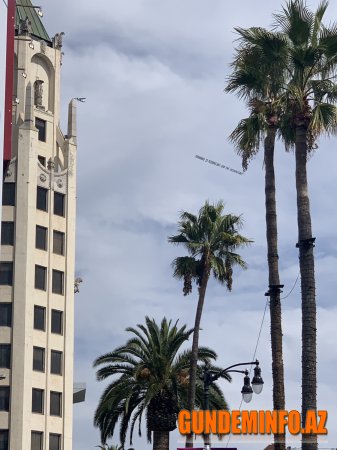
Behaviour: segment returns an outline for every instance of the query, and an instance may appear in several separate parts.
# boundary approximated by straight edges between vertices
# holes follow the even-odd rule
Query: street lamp
[[[244,380],[244,384],[241,391],[243,400],[247,403],[251,401],[253,393],[258,394],[262,392],[264,382],[261,376],[261,369],[259,366],[259,361],[257,360],[252,362],[240,363],[232,365],[222,370],[217,372],[210,370],[209,366],[205,365],[202,379],[204,384],[204,406],[207,411],[209,408],[209,389],[211,384],[218,379],[228,373],[232,373],[232,372],[245,374]],[[254,371],[254,376],[251,384],[249,374],[247,370],[238,370],[233,368],[248,365],[252,365],[255,364]]]

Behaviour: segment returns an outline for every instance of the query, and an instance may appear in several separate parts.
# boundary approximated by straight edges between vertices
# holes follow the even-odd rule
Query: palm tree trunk
[[[316,311],[315,288],[314,256],[313,252],[314,242],[312,235],[310,207],[308,194],[307,171],[306,167],[307,159],[307,127],[304,123],[296,126],[296,146],[295,150],[296,162],[296,179],[297,201],[298,231],[298,237],[299,257],[301,281],[302,315],[302,427],[305,423],[307,410],[317,410],[316,397],[316,386],[317,382],[316,371]],[[317,450],[317,436],[302,437],[302,450]]]
[[[195,398],[196,381],[197,369],[198,354],[199,340],[199,335],[201,319],[205,297],[208,282],[210,274],[209,261],[209,257],[210,256],[206,255],[204,269],[203,273],[201,286],[199,288],[199,296],[195,319],[192,346],[190,367],[189,374],[188,399],[187,402],[189,411],[194,410]],[[186,437],[186,447],[193,447],[193,434],[188,434]]]
[[[169,450],[169,431],[168,431],[156,430],[158,431],[153,431],[153,450]]]
[[[278,261],[277,224],[275,177],[274,168],[274,153],[276,130],[275,126],[269,126],[267,135],[264,144],[265,180],[265,197],[266,219],[266,228],[268,259],[269,279],[270,311],[270,321],[272,360],[273,392],[273,404],[274,410],[285,410],[285,403],[284,372],[283,362],[281,310],[280,291],[279,287],[280,283]],[[274,439],[274,446],[275,450],[285,450],[285,434],[275,434]]]

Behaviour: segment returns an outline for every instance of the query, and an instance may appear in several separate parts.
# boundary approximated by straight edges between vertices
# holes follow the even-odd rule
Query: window
[[[34,305],[34,329],[38,330],[45,331],[45,308],[40,306]]]
[[[61,412],[62,406],[62,394],[59,392],[50,391],[50,415],[58,416],[61,417],[62,415],[62,410]]]
[[[47,271],[46,267],[35,265],[35,288],[38,289],[42,290],[46,290],[46,271]]]
[[[46,142],[46,121],[36,117],[35,120],[35,126],[38,130],[38,140],[41,141]]]
[[[0,326],[4,326],[11,327],[12,325],[12,303],[0,303]]]
[[[35,413],[39,413],[43,414],[44,410],[43,406],[44,400],[44,391],[40,389],[33,388],[32,391],[32,412]]]
[[[3,183],[2,201],[2,205],[11,206],[15,206],[15,183],[7,182],[9,183]]]
[[[64,244],[65,234],[62,232],[54,230],[53,233],[53,251],[55,254],[64,255]]]
[[[52,276],[52,292],[58,294],[63,294],[63,289],[64,273],[60,271],[56,270],[53,269]]]
[[[2,222],[1,227],[1,245],[14,245],[14,222]]]
[[[65,199],[65,195],[57,192],[54,192],[54,214],[61,216],[64,216],[65,209],[64,207]]]
[[[37,225],[36,228],[36,248],[43,250],[47,250],[47,228]]]
[[[57,434],[50,433],[49,438],[49,450],[61,450],[61,435]]]
[[[43,432],[36,431],[32,431],[31,434],[31,450],[43,450]]]
[[[8,285],[12,286],[13,282],[13,262],[0,262],[0,285]]]
[[[9,386],[0,386],[0,411],[9,411],[9,404],[10,390]]]
[[[51,368],[50,370],[51,374],[62,375],[62,352],[54,350],[51,350]]]
[[[6,368],[10,369],[11,367],[11,345],[9,344],[0,344],[0,368]]]
[[[44,157],[40,155],[38,155],[38,160],[42,166],[43,165],[45,168],[46,166],[46,157]]]
[[[36,204],[36,208],[43,211],[48,211],[48,190],[42,187],[38,186],[37,189],[37,195]]]
[[[0,450],[8,450],[8,430],[1,429],[0,432]]]
[[[53,310],[51,312],[51,332],[57,334],[63,334],[63,311]]]
[[[43,372],[45,371],[45,349],[40,347],[33,347],[33,370]]]

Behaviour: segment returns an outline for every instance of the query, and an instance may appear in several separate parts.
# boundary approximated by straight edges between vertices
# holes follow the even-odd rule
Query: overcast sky
[[[233,27],[270,26],[272,13],[280,9],[281,2],[274,0],[238,0],[234,3],[223,0],[96,0],[43,0],[44,23],[50,35],[65,31],[62,83],[63,124],[65,124],[67,103],[73,97],[87,97],[86,103],[78,104],[78,163],[77,272],[84,280],[80,294],[76,294],[75,353],[75,380],[87,382],[87,398],[85,403],[74,406],[74,450],[93,449],[99,442],[99,433],[93,426],[93,414],[104,385],[96,382],[92,362],[96,357],[125,342],[128,336],[124,328],[143,322],[145,314],[159,321],[165,316],[193,326],[198,290],[186,298],[182,294],[182,284],[172,278],[171,262],[182,251],[167,243],[167,236],[175,232],[179,211],[185,210],[196,213],[205,200],[216,201],[224,199],[227,213],[244,214],[244,234],[256,242],[242,253],[250,268],[246,271],[235,271],[232,294],[211,281],[207,293],[200,343],[214,348],[218,354],[218,364],[223,367],[252,359],[265,306],[268,282],[266,258],[263,159],[261,154],[251,163],[247,173],[240,175],[204,163],[194,158],[196,153],[241,171],[241,162],[226,137],[246,113],[244,105],[234,96],[223,94],[236,37]],[[336,301],[337,216],[335,195],[337,162],[336,139],[320,141],[318,149],[308,163],[313,230],[317,239],[316,256],[318,324],[318,407],[329,411],[329,437],[323,447],[335,447],[337,442],[336,369],[337,308]],[[280,142],[276,154],[277,191],[281,282],[285,284],[284,296],[291,290],[298,275],[298,263],[294,155],[285,152]],[[301,343],[300,288],[298,283],[283,303],[284,354],[287,409],[301,409]],[[250,402],[251,409],[272,409],[271,355],[268,310],[257,353],[265,381],[264,391]],[[221,382],[231,409],[238,409],[241,397],[242,378],[239,374],[231,383]],[[328,21],[337,19],[337,5],[332,2],[327,15]],[[136,450],[148,448],[145,437],[133,440]],[[237,444],[240,449],[262,449],[265,444]],[[172,433],[171,450],[182,444],[177,433]],[[309,4],[315,8],[319,2],[313,0]],[[117,433],[112,442],[118,444]]]

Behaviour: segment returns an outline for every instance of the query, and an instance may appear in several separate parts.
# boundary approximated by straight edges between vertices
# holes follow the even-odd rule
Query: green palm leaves
[[[181,346],[187,342],[192,331],[185,326],[178,327],[178,322],[173,323],[164,318],[159,326],[153,319],[146,317],[145,324],[139,324],[136,328],[130,327],[126,331],[132,335],[125,345],[119,347],[110,352],[98,357],[94,363],[94,367],[99,367],[96,374],[99,381],[114,377],[113,381],[106,387],[101,397],[95,414],[94,423],[100,430],[102,444],[114,435],[115,428],[119,423],[120,442],[124,445],[128,429],[131,443],[134,429],[138,424],[138,433],[141,434],[142,415],[146,415],[147,435],[151,441],[151,431],[170,431],[176,428],[177,411],[187,406],[187,389],[189,382],[188,370],[191,357],[190,351],[181,351]],[[211,407],[218,409],[227,408],[223,395],[218,386],[214,385],[211,394]],[[198,360],[203,363],[209,363],[216,358],[215,352],[208,348],[199,348]],[[202,407],[202,385],[198,382],[197,404]]]
[[[201,286],[205,267],[206,258],[209,258],[210,271],[217,280],[222,284],[226,284],[230,291],[232,287],[232,266],[237,265],[246,269],[246,264],[236,252],[237,248],[249,244],[251,241],[239,234],[238,230],[242,227],[242,217],[229,214],[224,215],[224,205],[222,201],[214,205],[206,202],[199,212],[197,216],[187,212],[182,212],[180,216],[180,220],[178,224],[178,234],[169,237],[169,242],[179,245],[180,244],[186,248],[190,256],[180,257],[176,258],[172,264],[174,271],[174,277],[185,280],[183,290],[185,296],[192,292],[192,281],[195,281],[199,287]]]

